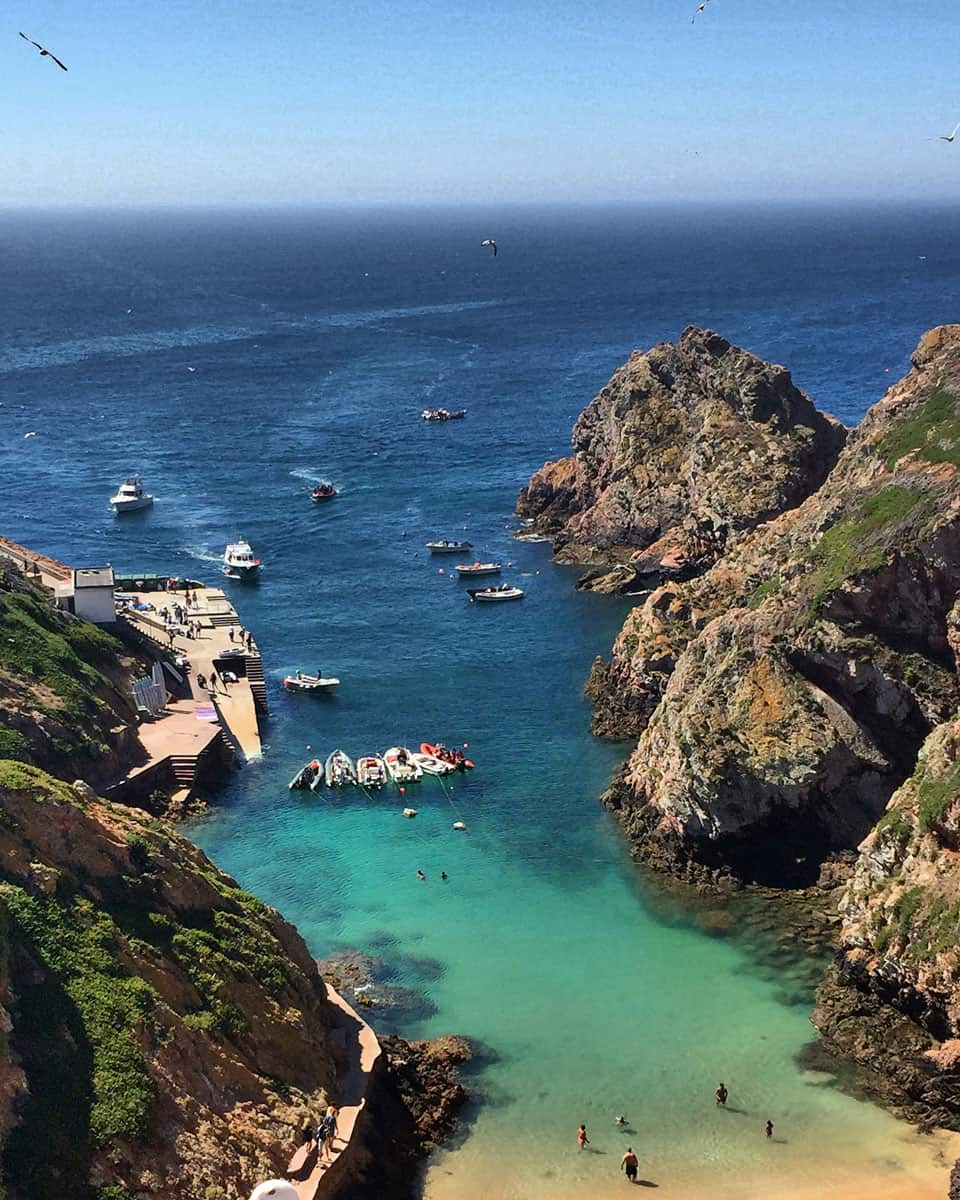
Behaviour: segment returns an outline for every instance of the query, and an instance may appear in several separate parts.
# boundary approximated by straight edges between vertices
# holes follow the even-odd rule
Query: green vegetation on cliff
[[[920,404],[909,417],[897,423],[888,431],[879,444],[878,450],[888,469],[892,469],[901,458],[915,450],[923,460],[932,463],[948,462],[960,467],[960,420],[956,394],[943,387],[936,387],[923,397]]]

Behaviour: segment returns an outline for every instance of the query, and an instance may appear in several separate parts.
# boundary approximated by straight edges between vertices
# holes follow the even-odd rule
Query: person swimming
[[[615,1123],[618,1125],[626,1125],[626,1120],[625,1116],[621,1114],[615,1118]]]
[[[418,869],[416,873],[418,879],[422,881],[426,879],[425,875],[421,869]]]

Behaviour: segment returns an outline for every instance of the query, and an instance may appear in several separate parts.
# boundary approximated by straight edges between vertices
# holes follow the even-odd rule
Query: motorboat
[[[140,476],[132,476],[120,484],[115,495],[110,498],[110,503],[117,514],[141,510],[151,506],[154,501],[153,495],[146,492]]]
[[[226,546],[223,556],[223,574],[229,578],[238,579],[254,579],[258,574],[261,567],[261,560],[255,556],[249,543],[242,539]]]
[[[423,410],[421,415],[423,420],[435,422],[444,422],[449,420],[462,419],[466,416],[466,410],[458,410],[450,411],[443,408],[427,409]]]
[[[339,678],[307,675],[298,670],[295,674],[285,677],[283,681],[284,687],[289,691],[313,693],[328,693],[341,684]]]
[[[341,786],[345,784],[357,784],[357,774],[352,760],[342,750],[337,749],[328,756],[325,766],[326,779],[329,786]]]
[[[422,752],[413,752],[410,760],[420,767],[424,774],[439,776],[450,774],[456,769],[454,765],[434,755]]]
[[[471,564],[461,564],[456,566],[455,569],[460,577],[471,577],[492,575],[499,574],[501,570],[501,564],[493,562],[483,563],[475,562]]]
[[[474,768],[473,762],[465,757],[461,749],[446,748],[442,743],[434,743],[422,742],[420,746],[420,753],[434,756],[452,765],[457,770],[463,771]]]
[[[387,773],[383,759],[376,755],[361,756],[356,763],[357,782],[361,787],[381,789],[387,781]]]
[[[468,541],[451,541],[445,538],[439,540],[429,541],[425,544],[432,554],[451,554],[463,552],[472,548],[472,544]]]
[[[502,602],[522,599],[525,593],[522,589],[508,583],[504,583],[498,586],[467,590],[471,603],[475,601],[485,603]]]
[[[404,747],[391,747],[382,756],[387,771],[394,784],[401,785],[418,781],[422,778],[423,772],[422,767],[413,761],[413,757],[410,751]]]
[[[312,488],[310,495],[313,502],[320,502],[334,498],[338,494],[337,490],[332,483],[326,482],[321,482]]]
[[[324,773],[322,764],[315,758],[305,765],[289,783],[289,790],[297,790],[309,787],[311,790],[315,790],[317,785],[323,780]]]

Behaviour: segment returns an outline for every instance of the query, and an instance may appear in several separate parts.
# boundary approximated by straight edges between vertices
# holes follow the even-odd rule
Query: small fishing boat
[[[444,422],[450,420],[463,419],[466,414],[466,410],[455,410],[451,411],[443,408],[426,409],[421,412],[422,420],[436,422]]]
[[[357,784],[357,774],[352,760],[342,750],[337,749],[328,756],[325,766],[326,779],[329,786],[339,787],[345,784]]]
[[[249,543],[242,539],[226,546],[223,556],[223,574],[232,579],[251,580],[256,578],[261,568],[261,560],[255,556]]]
[[[494,562],[483,563],[477,562],[470,564],[461,564],[456,566],[455,569],[460,577],[471,577],[492,575],[499,574],[501,570],[501,564]]]
[[[315,758],[305,765],[289,783],[289,790],[295,790],[309,788],[314,791],[318,783],[322,781],[324,773],[322,764]]]
[[[110,498],[110,503],[113,507],[116,514],[141,510],[151,506],[154,501],[154,497],[145,491],[141,478],[137,476],[132,476],[118,486],[117,493]]]
[[[522,599],[525,593],[522,589],[504,582],[500,586],[466,590],[472,604],[474,601],[486,603],[502,602]]]
[[[361,756],[356,763],[357,781],[360,787],[381,789],[387,781],[386,768],[382,758],[376,755]]]
[[[411,752],[404,747],[391,747],[382,756],[387,772],[394,783],[400,785],[419,781],[422,777],[423,771],[419,764],[413,762]]]
[[[310,494],[312,502],[320,502],[334,498],[338,494],[337,490],[332,483],[326,482],[322,482],[313,487]]]
[[[405,807],[402,811],[402,815],[406,818],[410,819],[416,817],[417,813],[417,810],[411,807]]]
[[[303,674],[300,670],[294,675],[285,677],[283,683],[285,688],[290,691],[301,692],[328,693],[341,684],[339,678],[334,677],[312,676]]]
[[[462,750],[445,747],[442,743],[434,743],[421,742],[420,747],[421,753],[431,755],[451,764],[456,769],[463,771],[474,768],[473,762],[465,758]]]
[[[451,541],[445,538],[439,540],[429,541],[425,544],[432,554],[451,554],[463,552],[472,548],[472,544],[468,541]]]
[[[441,776],[449,774],[455,770],[454,765],[434,755],[422,752],[413,752],[410,757],[412,762],[419,766],[424,774],[435,776]]]

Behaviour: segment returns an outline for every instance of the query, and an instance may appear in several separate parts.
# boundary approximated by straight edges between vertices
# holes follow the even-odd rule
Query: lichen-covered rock
[[[845,431],[837,421],[818,412],[782,367],[771,365],[736,347],[712,331],[687,328],[676,344],[663,343],[644,353],[636,352],[582,413],[573,430],[574,457],[546,464],[522,491],[516,511],[539,531],[554,538],[557,556],[567,561],[630,562],[637,576],[657,579],[692,573],[715,561],[730,540],[802,500],[823,481],[844,442]]]

